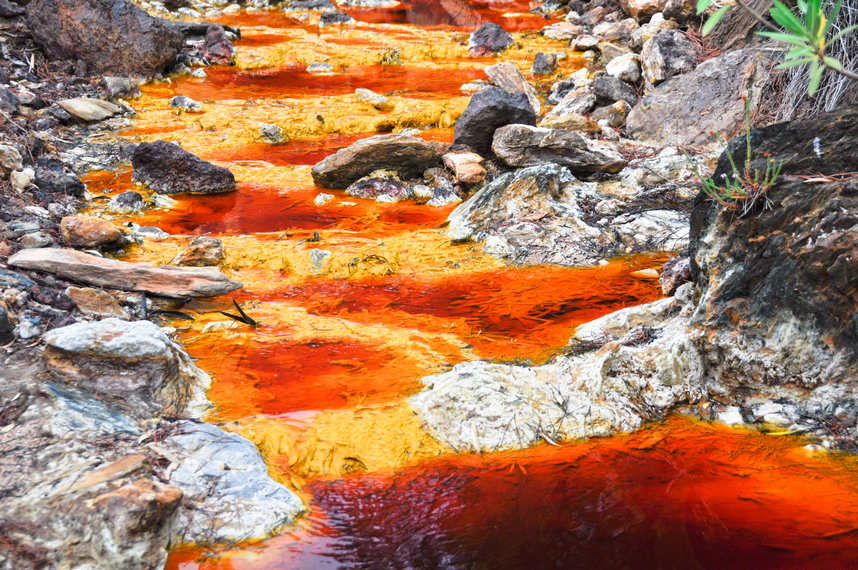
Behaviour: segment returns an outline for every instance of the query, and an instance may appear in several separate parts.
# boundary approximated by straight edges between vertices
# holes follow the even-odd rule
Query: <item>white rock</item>
[[[123,110],[119,106],[104,100],[86,97],[77,97],[79,98],[68,99],[57,102],[60,107],[71,115],[85,121],[94,122],[101,121],[117,114]]]
[[[640,80],[641,76],[640,59],[638,55],[634,53],[629,53],[614,58],[607,64],[605,70],[607,74],[629,83],[635,83]]]
[[[335,198],[333,195],[325,193],[318,193],[314,199],[314,205],[319,206],[319,207],[323,206]]]

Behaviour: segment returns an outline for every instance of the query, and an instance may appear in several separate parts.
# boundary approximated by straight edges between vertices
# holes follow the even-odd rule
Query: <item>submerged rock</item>
[[[143,10],[124,0],[31,0],[27,5],[27,22],[35,40],[51,57],[62,60],[83,61],[90,72],[150,76],[164,71],[173,61],[183,44],[183,36],[176,28],[165,21],[150,16]]]
[[[46,344],[44,360],[48,373],[57,381],[70,384],[92,395],[125,409],[134,416],[147,417],[159,414],[198,417],[209,407],[205,394],[211,380],[159,327],[148,321],[129,322],[114,318],[108,318],[100,321],[78,323],[49,331],[44,338]]]
[[[128,291],[140,291],[171,298],[210,297],[228,293],[241,287],[240,283],[231,281],[219,270],[212,268],[194,268],[137,264],[105,258],[71,249],[47,248],[22,251],[9,258],[8,262],[10,266],[47,272],[80,283]]]
[[[596,172],[618,172],[626,165],[626,161],[617,151],[607,144],[590,140],[576,132],[513,124],[499,128],[495,132],[492,147],[492,151],[509,166],[518,167],[534,166],[545,163],[551,163],[566,167],[576,174],[592,174]]]
[[[191,241],[189,245],[176,256],[171,263],[174,265],[185,266],[195,266],[199,267],[219,265],[225,258],[223,243],[219,239],[208,236],[198,236]]]
[[[176,144],[160,140],[152,143],[142,143],[136,147],[132,156],[133,176],[134,180],[147,186],[159,194],[171,194],[184,193],[207,194],[228,192],[235,190],[236,185],[234,176],[228,169],[209,163],[186,151]]]
[[[455,124],[454,135],[454,143],[469,145],[478,153],[484,156],[490,156],[492,142],[495,130],[505,125],[512,124],[534,125],[536,121],[536,116],[527,96],[523,93],[514,94],[497,87],[488,87],[476,93],[471,99],[467,107]]]
[[[313,167],[312,174],[315,184],[325,188],[344,189],[357,180],[377,170],[392,170],[405,177],[419,176],[424,170],[439,163],[444,150],[444,145],[408,135],[392,134],[373,136],[359,141],[325,158]]]
[[[180,489],[185,498],[177,512],[173,527],[173,535],[175,543],[199,543],[206,544],[226,542],[233,543],[256,538],[265,538],[280,528],[295,521],[306,509],[300,499],[292,492],[269,476],[267,467],[255,446],[245,438],[224,431],[212,425],[181,421],[175,427],[172,434],[159,445],[173,461],[169,477],[170,484]]]

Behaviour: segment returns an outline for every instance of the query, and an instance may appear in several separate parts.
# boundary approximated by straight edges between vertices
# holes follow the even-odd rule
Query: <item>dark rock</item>
[[[697,48],[685,34],[676,30],[666,30],[659,33],[644,44],[641,54],[641,64],[644,77],[650,85],[657,85],[670,78],[694,70],[697,64]]]
[[[67,60],[78,60],[85,63],[89,72],[150,76],[163,71],[169,66],[183,45],[183,37],[176,29],[165,21],[150,16],[143,10],[124,0],[32,0],[27,6],[27,20],[35,40],[51,57]]]
[[[464,144],[472,147],[475,151],[484,156],[489,156],[495,130],[505,125],[514,124],[535,125],[536,117],[525,93],[513,94],[496,87],[488,87],[478,92],[473,96],[464,112],[456,122],[454,140],[455,144]]]
[[[681,25],[685,25],[697,19],[696,10],[696,2],[693,0],[667,0],[663,12],[665,18],[675,21]]]
[[[393,174],[392,176],[379,173],[377,174],[371,174],[352,183],[346,190],[346,194],[357,197],[383,201],[396,202],[409,199],[413,197],[412,189],[409,184],[405,183]]]
[[[210,25],[206,33],[203,51],[204,58],[211,64],[229,64],[233,61],[235,50],[233,45],[227,36],[224,27],[220,25]]]
[[[14,328],[11,323],[6,309],[0,304],[0,345],[6,345],[14,339],[14,334],[13,332]]]
[[[535,55],[531,71],[535,75],[549,75],[555,72],[557,64],[557,56],[554,54],[547,54],[540,52]]]
[[[660,283],[663,294],[667,296],[673,295],[677,288],[684,283],[691,281],[691,260],[687,257],[674,257],[666,261],[662,269],[660,277]]]
[[[575,174],[589,175],[598,172],[619,172],[626,164],[624,158],[613,148],[604,143],[590,140],[576,132],[514,124],[502,127],[495,131],[492,147],[493,152],[508,165],[517,168],[549,163],[566,167]]]
[[[720,132],[726,137],[732,137],[742,129],[745,119],[745,102],[742,97],[748,96],[752,115],[759,105],[761,91],[768,79],[766,55],[750,50],[737,50],[701,63],[695,70],[682,76],[665,82],[646,95],[633,108],[627,120],[627,129],[634,137],[662,145],[697,146],[718,144],[711,133]]]
[[[338,25],[347,24],[354,21],[352,17],[347,14],[342,12],[335,11],[333,12],[325,12],[321,14],[319,22],[320,26]]]
[[[785,177],[766,193],[770,209],[740,217],[710,201],[701,192],[692,215],[690,253],[694,262],[692,269],[701,301],[691,322],[700,331],[694,342],[708,358],[713,374],[729,385],[739,382],[745,386],[793,384],[809,388],[822,384],[854,383],[858,371],[858,185],[853,180],[809,183],[797,178]],[[793,173],[824,174],[858,170],[858,132],[854,127],[858,108],[852,107],[821,115],[815,119],[771,126],[754,132],[757,147],[786,160],[784,171]],[[813,139],[829,145],[823,159],[815,156]],[[723,159],[715,177],[725,171]]]
[[[608,75],[604,75],[597,78],[593,84],[593,90],[599,102],[603,104],[609,104],[618,101],[624,101],[633,106],[638,103],[638,97],[634,90],[627,84],[619,79]]]
[[[312,170],[313,181],[321,187],[343,189],[359,179],[377,170],[391,170],[404,177],[415,177],[420,175],[425,169],[439,164],[445,149],[443,145],[408,135],[394,134],[390,135],[380,135],[363,139],[327,157],[315,165]]]
[[[326,11],[334,11],[336,8],[334,4],[329,0],[292,0],[286,4],[287,9],[292,10],[303,10]]]
[[[565,79],[557,82],[552,85],[551,91],[548,97],[548,102],[555,105],[560,103],[560,102],[567,94],[575,89],[575,80],[570,78],[571,79]]]
[[[36,163],[34,184],[43,191],[51,193],[61,193],[80,198],[84,196],[86,188],[79,178],[65,169],[63,165],[57,160],[46,158],[40,158]]]
[[[11,115],[17,112],[19,101],[18,97],[7,87],[0,85],[0,109],[7,114]],[[1,117],[0,120],[4,120]]]
[[[8,0],[0,0],[0,17],[7,18],[12,18],[20,16],[26,13],[26,9],[17,4],[13,3]]]
[[[36,282],[24,275],[7,269],[0,268],[0,287],[5,288],[31,289],[36,286]]]
[[[471,34],[468,45],[470,54],[478,57],[500,52],[512,45],[513,41],[513,37],[497,24],[489,22],[482,25],[481,27]]]
[[[125,191],[113,197],[109,204],[109,208],[112,212],[121,213],[133,213],[142,210],[144,206],[144,201],[143,197],[140,193],[133,191]]]
[[[227,192],[235,190],[236,185],[234,175],[227,169],[207,162],[181,148],[177,144],[159,140],[152,143],[142,143],[135,150],[132,157],[133,177],[135,181],[145,184],[157,193],[164,194],[190,193],[207,194]]]

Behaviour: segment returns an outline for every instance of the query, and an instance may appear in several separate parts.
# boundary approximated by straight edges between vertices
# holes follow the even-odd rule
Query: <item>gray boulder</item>
[[[470,35],[468,47],[470,54],[474,56],[485,56],[500,52],[508,48],[513,42],[512,36],[503,29],[500,25],[490,22],[484,24]]]
[[[534,125],[536,121],[536,115],[525,93],[512,94],[498,87],[488,87],[476,93],[471,99],[466,109],[456,123],[454,131],[454,143],[467,145],[483,156],[489,156],[495,130],[505,125],[514,124]]]
[[[551,163],[566,167],[575,174],[586,175],[598,172],[619,172],[626,164],[624,158],[613,148],[607,144],[591,140],[576,132],[514,124],[502,127],[495,132],[492,151],[509,166],[518,167],[532,166],[545,163]]]
[[[693,71],[697,65],[697,48],[682,32],[675,30],[667,30],[659,33],[644,43],[641,55],[641,64],[644,77],[649,85],[655,86],[674,76]]]

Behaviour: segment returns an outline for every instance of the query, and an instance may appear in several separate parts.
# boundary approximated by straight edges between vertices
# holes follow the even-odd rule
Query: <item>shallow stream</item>
[[[569,73],[584,64],[566,45],[534,34],[547,21],[528,12],[528,1],[404,1],[397,9],[349,9],[357,24],[320,28],[285,12],[243,13],[224,17],[223,23],[242,27],[236,66],[207,69],[207,78],[186,77],[148,86],[134,105],[140,116],[125,136],[134,141],[170,140],[235,172],[239,191],[227,195],[178,197],[176,207],[128,219],[162,228],[175,237],[145,241],[128,259],[168,263],[194,234],[221,237],[228,255],[223,270],[246,286],[232,297],[183,307],[196,320],[176,322],[188,351],[215,380],[209,396],[216,407],[209,419],[256,442],[275,477],[303,496],[311,511],[296,526],[269,540],[218,551],[192,545],[173,551],[168,568],[317,568],[321,567],[460,568],[556,568],[579,567],[743,568],[854,567],[858,562],[858,475],[851,460],[812,455],[800,439],[759,434],[676,417],[632,435],[519,451],[464,456],[429,437],[407,403],[423,377],[473,359],[541,363],[560,351],[576,326],[617,309],[660,298],[658,282],[633,276],[635,270],[660,266],[666,256],[657,254],[618,259],[598,268],[508,267],[483,253],[480,244],[452,244],[441,228],[452,207],[377,203],[314,187],[308,170],[314,162],[366,135],[424,126],[423,137],[450,142],[453,124],[469,100],[460,85],[485,78],[482,69],[496,60],[467,56],[467,33],[488,20],[515,32],[516,43],[503,57],[527,72],[536,51],[568,52],[557,72]],[[89,190],[114,193],[133,188],[129,171],[91,175]],[[387,95],[393,107],[381,112],[353,95],[359,86]],[[233,298],[261,325],[253,329],[222,317]],[[167,105],[173,95],[186,95],[203,103],[202,113],[181,113]],[[276,145],[262,140],[258,131],[264,122],[281,126],[287,141]],[[324,76],[303,71],[311,62],[330,62],[334,72]],[[325,205],[313,203],[320,191],[334,195]]]

